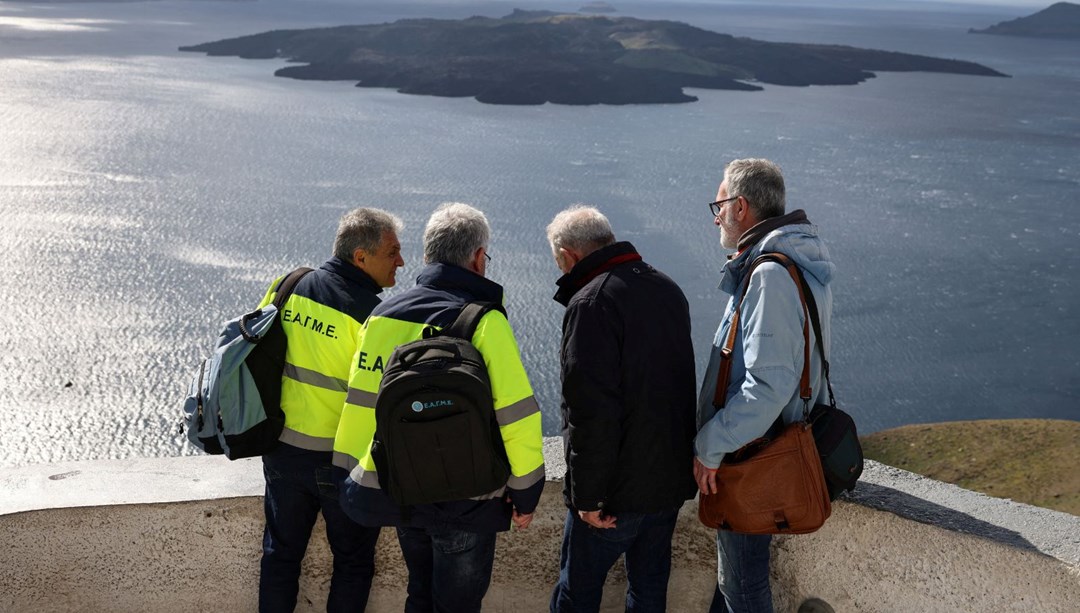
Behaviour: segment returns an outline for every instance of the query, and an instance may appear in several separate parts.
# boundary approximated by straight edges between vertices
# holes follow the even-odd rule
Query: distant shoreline
[[[982,29],[970,28],[968,33],[1007,36],[1064,40],[1080,40],[1080,4],[1065,2],[1058,2],[1042,10],[1027,16],[998,23]]]

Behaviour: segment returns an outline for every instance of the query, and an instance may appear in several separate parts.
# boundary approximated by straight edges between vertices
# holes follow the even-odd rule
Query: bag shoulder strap
[[[457,317],[452,324],[440,332],[438,336],[446,336],[463,339],[470,342],[480,321],[489,311],[496,310],[502,312],[505,316],[505,311],[502,306],[489,302],[468,302],[462,308]]]
[[[808,309],[806,294],[808,289],[797,266],[786,256],[780,253],[763,253],[752,262],[740,291],[729,331],[721,351],[721,361],[717,378],[717,386],[714,396],[713,404],[718,410],[723,408],[726,403],[726,391],[729,385],[733,351],[740,321],[742,302],[748,289],[750,278],[758,266],[769,261],[782,264],[794,281],[805,316],[803,324],[804,350],[804,363],[800,381],[800,396],[805,402],[804,413],[808,413],[812,392],[809,381],[809,346],[810,313]]]
[[[300,279],[314,270],[307,267],[299,267],[284,277],[275,289],[275,297],[272,303],[276,308],[280,310],[291,295]]]
[[[300,267],[283,277],[275,288],[275,299],[271,302],[279,312],[293,292],[296,285],[302,277],[311,272],[312,268]],[[259,343],[263,336],[253,334],[248,327],[248,323],[259,316],[262,311],[261,307],[245,314],[239,318],[239,329],[244,339],[252,343]]]
[[[819,312],[817,308],[816,301],[810,288],[801,270],[797,266],[798,279],[803,289],[803,293],[806,299],[806,303],[810,315],[810,319],[817,342],[818,352],[822,361],[824,376],[829,396],[830,406],[836,408],[836,401],[831,384],[830,373],[830,365],[825,355],[823,343],[823,336],[821,328]]]

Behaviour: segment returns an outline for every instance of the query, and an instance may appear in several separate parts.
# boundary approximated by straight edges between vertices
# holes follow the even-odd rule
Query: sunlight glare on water
[[[1080,64],[1075,43],[999,40],[915,25],[875,26],[882,47],[908,51],[920,47],[1009,70],[1011,79],[887,73],[856,87],[767,88],[757,93],[691,91],[702,100],[686,105],[508,107],[272,77],[280,61],[250,61],[175,52],[182,45],[277,28],[357,22],[360,9],[340,4],[303,11],[291,3],[156,3],[0,7],[0,250],[8,271],[0,302],[0,466],[85,459],[191,454],[177,428],[190,374],[226,319],[254,306],[273,278],[300,264],[316,265],[327,258],[339,215],[355,206],[380,206],[400,214],[407,226],[401,237],[407,264],[391,294],[409,286],[420,267],[420,232],[433,207],[444,201],[468,201],[485,211],[493,225],[491,278],[505,285],[510,316],[550,434],[558,431],[558,345],[562,310],[551,298],[557,273],[542,231],[555,212],[574,202],[597,203],[647,260],[679,281],[691,304],[699,372],[725,297],[715,288],[724,256],[707,210],[726,160],[749,156],[773,157],[786,169],[790,208],[804,208],[819,227],[837,263],[833,372],[838,395],[868,432],[907,423],[989,417],[1075,417],[1080,406],[1078,293],[1080,220],[1074,214],[1080,183]],[[768,35],[770,23],[750,9],[724,13],[725,22]],[[823,24],[800,35],[850,45],[860,31]],[[362,16],[371,22],[398,18],[386,7]],[[717,13],[667,16],[718,24]],[[865,23],[869,16],[845,14],[837,23]]]

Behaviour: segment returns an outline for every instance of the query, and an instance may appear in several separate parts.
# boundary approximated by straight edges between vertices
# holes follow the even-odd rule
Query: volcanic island
[[[754,91],[766,86],[853,85],[874,77],[874,71],[916,71],[1002,77],[1007,75],[973,62],[835,45],[766,42],[709,31],[679,22],[605,16],[517,10],[503,18],[473,17],[461,20],[406,19],[384,24],[274,31],[179,48],[186,51],[251,59],[283,59],[293,64],[276,70],[275,75],[294,79],[355,81],[358,87],[393,88],[405,94],[474,98],[482,103],[524,105],[550,103],[571,105],[610,104],[684,103],[698,100],[683,88]]]

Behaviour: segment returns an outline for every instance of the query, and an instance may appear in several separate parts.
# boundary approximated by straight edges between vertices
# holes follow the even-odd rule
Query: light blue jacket
[[[721,349],[728,333],[735,307],[734,298],[729,298],[723,319],[716,333],[698,403],[698,433],[695,440],[696,457],[708,468],[718,468],[724,455],[763,435],[782,412],[785,424],[801,419],[804,407],[798,389],[804,361],[803,313],[794,281],[781,265],[769,261],[758,267],[751,276],[742,308],[724,409],[718,412],[713,406]],[[760,253],[777,252],[789,256],[801,270],[816,300],[820,316],[826,357],[830,355],[832,295],[829,285],[834,269],[826,247],[811,224],[794,224],[781,227],[767,234],[755,245],[738,254],[724,266],[720,289],[736,297],[752,262]],[[812,407],[814,403],[828,399],[817,342],[811,326],[810,333]]]

